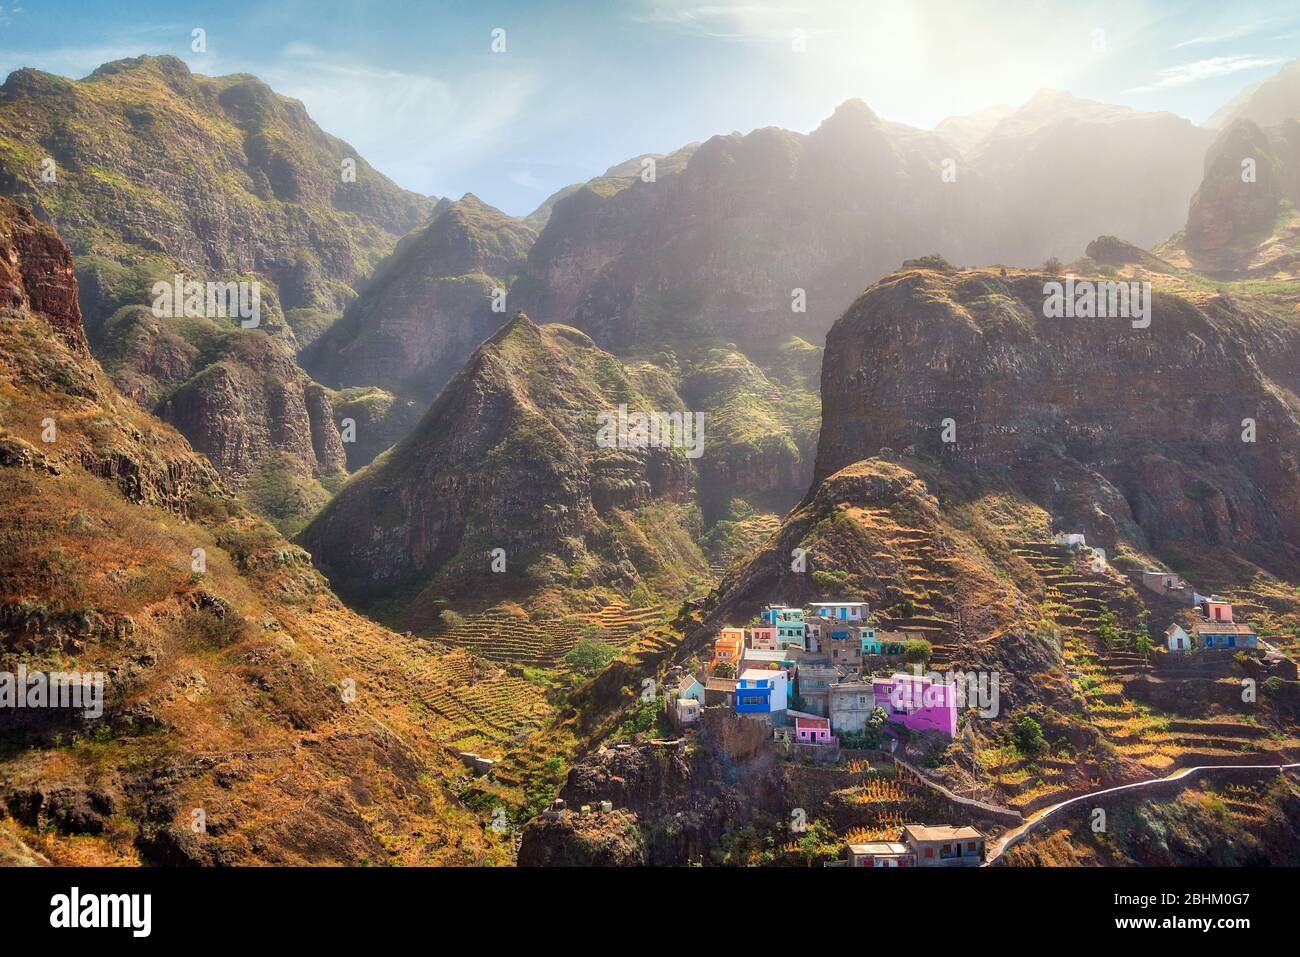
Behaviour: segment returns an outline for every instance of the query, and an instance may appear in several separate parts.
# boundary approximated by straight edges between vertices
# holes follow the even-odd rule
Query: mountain
[[[542,592],[563,603],[604,588],[627,594],[638,584],[651,583],[657,593],[684,595],[688,578],[702,573],[703,557],[679,529],[689,523],[683,513],[693,493],[694,471],[686,449],[598,447],[598,414],[625,405],[632,411],[686,412],[666,375],[654,368],[627,368],[570,326],[537,326],[521,313],[483,344],[439,396],[412,434],[351,479],[299,538],[347,599],[367,605],[384,598],[390,619],[425,631],[435,625],[446,598],[484,607],[507,600],[530,601]]]
[[[962,155],[968,155],[996,128],[997,124],[1014,112],[1014,108],[1002,104],[978,110],[968,115],[948,117],[935,126],[934,132],[953,145]]]
[[[1213,135],[1169,114],[1145,114],[1044,91],[1016,110],[979,114],[966,135],[956,120],[932,134],[880,119],[861,101],[848,101],[808,136],[772,128],[712,139],[694,151],[684,169],[648,183],[635,180],[613,193],[585,187],[557,201],[513,294],[515,302],[540,319],[573,324],[616,353],[698,335],[728,336],[743,350],[771,335],[794,333],[815,344],[864,286],[908,260],[937,252],[958,263],[1035,262],[1072,255],[1098,233],[1113,232],[1145,245],[1158,241],[1178,227],[1200,175],[1200,158]],[[806,297],[806,312],[794,304]]]
[[[0,508],[0,673],[65,673],[102,678],[102,708],[8,707],[0,765],[0,858],[61,864],[465,864],[509,861],[510,849],[451,793],[470,773],[445,750],[471,723],[480,734],[493,727],[465,685],[473,681],[484,702],[528,684],[459,652],[442,657],[421,642],[383,629],[343,608],[304,553],[250,512],[177,432],[119,394],[85,347],[71,256],[54,232],[24,209],[0,198]],[[539,691],[519,699],[500,736],[527,732],[545,700]]]
[[[965,160],[989,184],[984,200],[991,217],[966,228],[987,229],[990,235],[974,255],[948,254],[950,260],[977,264],[1004,263],[1026,265],[1039,263],[1050,257],[1070,259],[1092,238],[1101,234],[1120,235],[1145,248],[1163,240],[1184,221],[1187,200],[1201,178],[1201,161],[1214,135],[1170,113],[1140,113],[1127,108],[1086,101],[1058,91],[1045,90],[997,123]]]
[[[1300,61],[1294,61],[1272,76],[1248,87],[1217,111],[1204,124],[1213,129],[1224,130],[1239,120],[1248,120],[1261,127],[1274,126],[1292,118],[1300,117]]]
[[[176,57],[145,57],[108,63],[76,82],[30,69],[14,71],[0,90],[0,191],[24,203],[63,232],[76,253],[80,295],[92,349],[122,391],[174,425],[263,513],[292,534],[325,500],[344,474],[345,458],[328,392],[299,369],[295,355],[336,318],[370,270],[435,209],[434,201],[402,190],[374,170],[346,143],[321,131],[299,102],[279,95],[250,75],[211,78],[194,74]],[[179,299],[160,310],[155,283],[173,284],[180,282],[257,284],[259,313],[252,329],[208,303],[185,314]],[[343,174],[348,163],[355,165],[355,182]]]
[[[661,172],[676,172],[683,168],[700,144],[691,143],[669,154],[646,153],[629,159],[607,169],[601,176],[583,183],[569,185],[548,196],[534,211],[524,218],[524,223],[539,233],[547,224],[556,202],[587,186],[601,191],[627,185],[646,174],[646,160],[653,160],[656,176]]]
[[[273,285],[286,309],[339,310],[351,297],[350,287],[432,212],[433,200],[402,190],[368,165],[350,145],[325,133],[310,118],[300,102],[279,95],[251,75],[212,77],[194,74],[176,57],[141,57],[108,62],[80,81],[26,69],[14,71],[0,89],[0,189],[64,232],[78,259],[84,311],[93,336],[99,323],[123,305],[148,302],[150,285],[178,270],[197,279],[235,279],[254,273]],[[344,160],[356,162],[355,182],[344,182]],[[53,182],[42,177],[45,159],[53,160]]]
[[[1264,129],[1248,118],[1236,118],[1218,135],[1206,157],[1203,180],[1190,201],[1185,228],[1156,250],[1171,262],[1218,279],[1256,277],[1289,278],[1295,275],[1300,258],[1300,219],[1294,207],[1300,200],[1300,120],[1293,118]]]
[[[338,388],[381,385],[391,391],[431,401],[477,347],[503,324],[505,299],[494,312],[493,290],[508,291],[536,237],[533,230],[469,194],[446,207],[430,224],[401,242],[392,257],[380,266],[342,318],[322,334],[302,355],[303,364],[321,381]]]

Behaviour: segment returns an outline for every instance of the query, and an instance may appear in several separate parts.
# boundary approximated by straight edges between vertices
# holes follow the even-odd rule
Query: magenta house
[[[875,705],[884,709],[890,720],[916,731],[938,731],[954,738],[956,731],[956,686],[935,682],[924,676],[897,673],[888,678],[873,679]]]

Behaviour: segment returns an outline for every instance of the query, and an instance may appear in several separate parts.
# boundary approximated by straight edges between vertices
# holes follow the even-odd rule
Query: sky
[[[204,3],[131,0],[0,0],[0,75],[28,66],[79,79],[106,61],[145,53],[178,55],[198,74],[251,73],[304,104],[317,122],[402,186],[422,193],[456,198],[468,191],[514,215],[526,215],[554,191],[644,152],[664,153],[709,136],[770,126],[810,132],[845,99],[859,97],[885,118],[928,129],[944,118],[995,105],[1020,105],[1044,87],[1143,110],[1168,110],[1199,124],[1242,89],[1300,57],[1300,6],[1292,2],[1121,0],[1094,2],[955,0],[544,0],[459,0],[390,2],[315,0]],[[194,51],[193,30],[203,29],[207,49]]]

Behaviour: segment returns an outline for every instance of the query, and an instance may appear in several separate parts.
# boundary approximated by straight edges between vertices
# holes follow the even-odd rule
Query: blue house
[[[744,671],[737,683],[735,693],[735,706],[737,714],[784,712],[788,706],[788,675],[783,671],[774,671],[752,669]]]
[[[1207,649],[1238,648],[1255,648],[1257,644],[1257,637],[1253,629],[1248,625],[1217,621],[1210,621],[1196,624],[1193,629],[1200,647]]]

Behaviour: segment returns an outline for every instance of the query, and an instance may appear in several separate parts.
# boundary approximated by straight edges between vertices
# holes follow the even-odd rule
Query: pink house
[[[933,682],[925,676],[897,673],[889,678],[877,678],[873,680],[875,706],[883,708],[889,719],[915,731],[939,731],[951,737],[955,737],[957,720],[956,686]]]
[[[750,629],[751,647],[756,650],[777,651],[777,630],[774,626],[770,627],[764,627],[754,627]]]
[[[820,744],[832,745],[838,743],[836,738],[831,734],[830,722],[828,718],[797,711],[789,710],[787,716],[793,718],[795,731],[794,739],[797,743]]]

